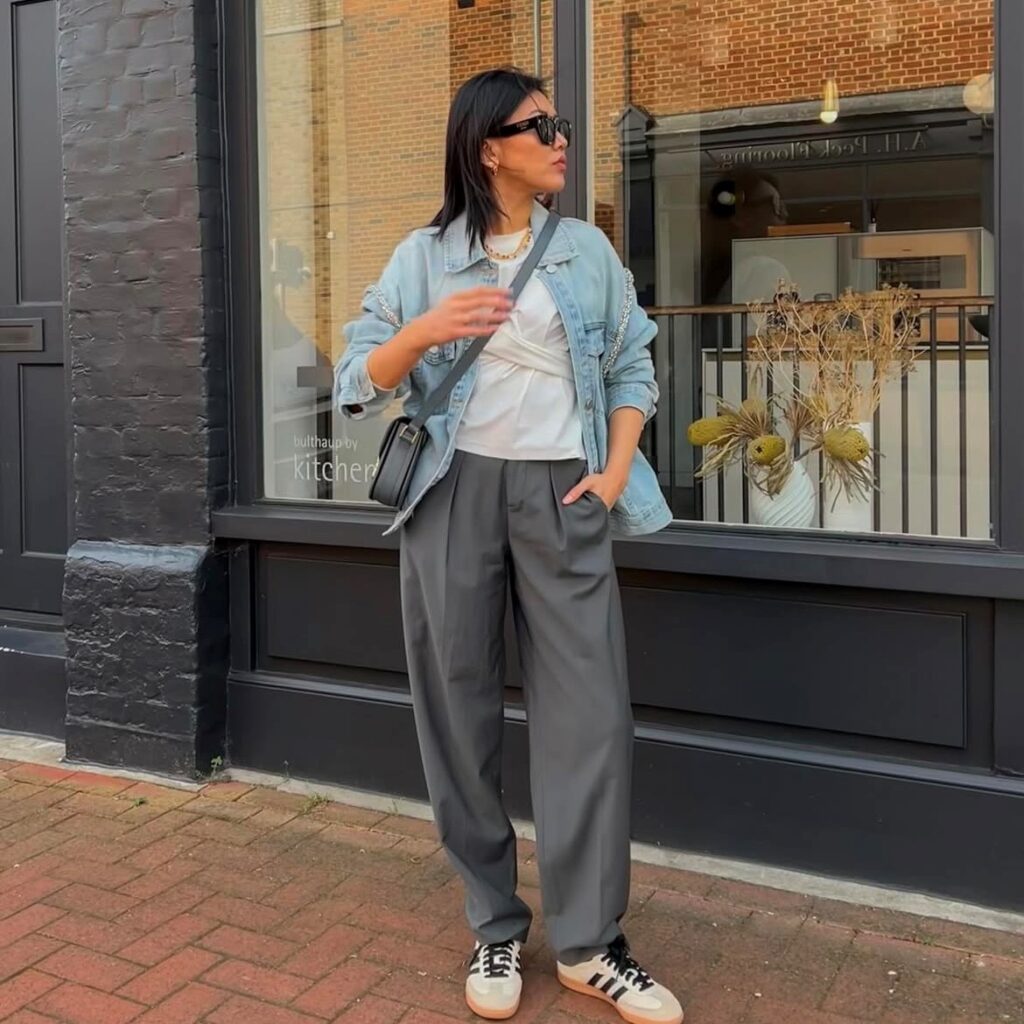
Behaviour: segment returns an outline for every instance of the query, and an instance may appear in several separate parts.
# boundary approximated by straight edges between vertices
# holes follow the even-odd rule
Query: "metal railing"
[[[974,296],[921,300],[921,327],[913,373],[888,385],[871,424],[876,448],[872,518],[874,532],[989,539],[990,535],[989,484],[989,397],[991,393],[988,322],[993,305],[992,297]],[[647,311],[660,327],[652,347],[661,394],[659,413],[645,433],[644,446],[677,519],[750,524],[750,486],[739,467],[702,481],[696,477],[701,465],[701,451],[690,446],[685,435],[688,423],[699,416],[713,415],[717,397],[737,402],[749,396],[748,350],[752,313],[743,305],[649,307]],[[761,393],[768,396],[799,381],[800,367],[780,365],[764,373]],[[818,482],[818,527],[825,521],[820,461],[814,456],[807,458],[807,469]]]

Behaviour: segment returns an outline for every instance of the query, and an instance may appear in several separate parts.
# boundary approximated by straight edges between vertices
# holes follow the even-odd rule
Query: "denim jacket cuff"
[[[610,383],[606,390],[607,407],[609,418],[618,408],[631,407],[640,410],[644,415],[645,422],[651,419],[655,410],[655,406],[650,389],[646,384],[635,382]]]
[[[345,381],[338,391],[337,408],[344,416],[356,420],[364,418],[367,414],[370,406],[388,404],[394,397],[397,389],[385,390],[376,387],[369,375],[366,354],[355,358],[346,368]]]

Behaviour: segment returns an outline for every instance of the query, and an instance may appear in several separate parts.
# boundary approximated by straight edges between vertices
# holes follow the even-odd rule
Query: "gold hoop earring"
[[[496,176],[498,172],[498,164],[495,163],[490,166],[490,168],[492,175]]]

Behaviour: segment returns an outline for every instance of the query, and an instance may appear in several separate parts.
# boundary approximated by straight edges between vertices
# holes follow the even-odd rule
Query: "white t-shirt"
[[[479,373],[455,436],[455,447],[470,453],[509,460],[554,460],[585,457],[573,374],[566,332],[554,301],[535,273],[526,283],[507,321],[492,335],[477,360]],[[509,287],[528,251],[528,246],[515,260],[498,261],[498,286]],[[514,252],[526,231],[510,235],[488,236],[487,245],[498,252]]]

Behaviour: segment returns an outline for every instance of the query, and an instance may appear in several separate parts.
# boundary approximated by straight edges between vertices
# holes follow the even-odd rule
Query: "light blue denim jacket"
[[[658,329],[637,304],[632,280],[604,233],[589,223],[565,217],[558,225],[534,273],[547,287],[565,325],[574,375],[588,472],[601,472],[608,456],[608,420],[613,411],[624,406],[639,408],[648,420],[654,414],[658,393],[649,346]],[[378,283],[365,290],[362,317],[345,325],[346,350],[334,370],[334,399],[342,414],[358,419],[384,410],[395,397],[404,398],[406,414],[415,415],[427,395],[438,386],[471,338],[460,339],[429,350],[394,391],[376,391],[368,376],[366,364],[369,352],[395,335],[401,326],[426,311],[450,293],[483,284],[497,285],[497,269],[478,241],[469,247],[464,216],[456,220],[441,238],[431,227],[413,231],[395,250]],[[428,490],[445,474],[452,460],[456,430],[476,380],[475,362],[453,388],[446,411],[438,411],[425,423],[428,436],[409,489],[409,498],[385,533],[393,532],[409,517]],[[645,534],[661,529],[673,519],[654,472],[640,451],[636,451],[627,485],[611,512],[612,528],[625,535]],[[538,237],[548,212],[538,202],[530,219],[534,237]]]

